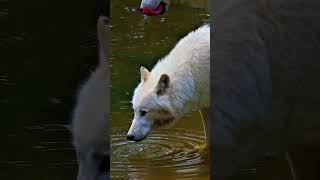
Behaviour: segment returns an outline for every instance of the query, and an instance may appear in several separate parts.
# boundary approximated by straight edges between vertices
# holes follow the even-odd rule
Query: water
[[[115,128],[112,133],[111,149],[112,149],[111,165],[112,169],[112,179],[117,178],[121,179],[127,176],[131,179],[137,178],[138,179],[150,179],[155,177],[162,178],[191,179],[205,179],[207,171],[206,171],[208,164],[206,161],[206,154],[204,154],[194,151],[194,146],[203,142],[203,133],[200,131],[195,131],[183,129],[172,129],[153,132],[145,141],[139,143],[126,141],[123,137],[127,130],[126,128]],[[202,178],[200,173],[204,173]],[[124,152],[128,152],[125,155]]]
[[[112,0],[111,5],[112,38],[111,45],[111,64],[110,68],[111,72],[111,141],[111,179],[196,179],[207,180],[210,176],[210,166],[208,158],[208,153],[200,153],[195,151],[194,146],[204,143],[204,135],[202,127],[200,115],[196,112],[180,120],[178,124],[169,129],[162,129],[154,131],[144,140],[140,142],[130,142],[126,140],[126,134],[131,123],[133,116],[132,110],[130,102],[134,88],[140,81],[139,69],[142,64],[149,69],[162,57],[168,53],[178,41],[190,31],[209,21],[209,12],[204,8],[194,8],[187,6],[175,4],[169,7],[169,11],[163,16],[149,18],[142,15],[138,9],[140,1],[136,0]]]
[[[81,1],[48,1],[44,2],[35,0],[14,2],[5,0],[0,0],[0,118],[1,122],[0,131],[0,179],[7,180],[23,179],[42,180],[68,180],[75,179],[77,167],[76,157],[71,142],[71,136],[65,125],[69,123],[74,103],[76,91],[80,84],[89,74],[96,64],[96,22],[99,12],[100,3],[96,1],[85,2]]]

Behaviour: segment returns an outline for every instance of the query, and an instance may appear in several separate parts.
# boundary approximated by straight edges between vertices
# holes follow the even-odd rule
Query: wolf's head
[[[176,114],[172,105],[171,91],[172,91],[170,80],[170,77],[166,74],[162,74],[158,77],[150,78],[150,73],[145,67],[141,67],[140,70],[141,78],[141,82],[135,90],[132,102],[133,106],[134,114],[134,118],[131,125],[127,135],[127,139],[134,141],[139,141],[144,139],[148,134],[152,128],[155,128],[172,125],[177,118]]]

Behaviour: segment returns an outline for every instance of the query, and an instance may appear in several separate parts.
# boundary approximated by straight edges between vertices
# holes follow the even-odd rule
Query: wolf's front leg
[[[210,137],[209,124],[210,108],[203,108],[199,110],[201,116],[204,132],[205,136],[205,140],[204,144],[196,145],[195,149],[196,148],[199,151],[205,151],[209,150],[210,142]]]

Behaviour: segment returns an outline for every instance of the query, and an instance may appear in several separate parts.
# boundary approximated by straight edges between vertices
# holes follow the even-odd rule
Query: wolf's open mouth
[[[147,7],[145,7],[141,9],[140,9],[142,13],[147,15],[150,16],[162,15],[166,10],[166,3],[164,3],[163,1],[159,3],[158,7],[154,8],[156,9],[151,9]]]

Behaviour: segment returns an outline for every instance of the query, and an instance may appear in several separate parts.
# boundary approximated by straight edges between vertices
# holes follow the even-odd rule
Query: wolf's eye
[[[145,111],[140,111],[140,116],[143,116],[147,114],[147,112]]]

